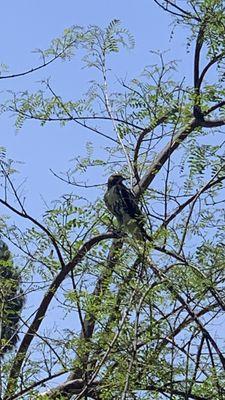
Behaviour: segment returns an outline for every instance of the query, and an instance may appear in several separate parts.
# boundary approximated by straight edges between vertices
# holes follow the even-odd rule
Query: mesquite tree
[[[133,37],[114,19],[105,30],[92,25],[87,28],[71,27],[43,53],[44,60],[41,68],[58,58],[69,60],[81,50],[82,60],[93,78],[82,98],[65,100],[47,80],[38,92],[14,93],[4,109],[17,115],[16,126],[21,128],[28,119],[45,124],[61,123],[65,129],[70,124],[93,133],[92,143],[87,143],[87,157],[76,157],[71,168],[63,174],[53,173],[69,188],[39,220],[30,214],[16,183],[12,162],[2,157],[1,169],[5,194],[0,198],[0,204],[20,221],[24,221],[21,227],[1,218],[1,231],[20,251],[24,259],[24,283],[31,300],[35,298],[36,312],[25,310],[21,338],[18,348],[2,368],[2,400],[39,398],[44,399],[167,399],[222,400],[225,396],[225,364],[223,330],[218,328],[224,323],[225,299],[224,249],[225,229],[223,186],[225,178],[224,117],[225,8],[222,0],[189,0],[185,2],[155,0],[156,5],[171,18],[177,31],[185,26],[187,34],[187,50],[193,63],[188,80],[179,79],[182,74],[177,63],[165,61],[163,54],[158,54],[158,63],[145,68],[141,76],[130,81],[115,79],[111,69],[112,56],[118,53],[121,47],[133,47]],[[121,230],[106,209],[102,199],[108,175],[116,171],[130,179],[130,185],[146,217],[146,228],[153,241],[138,242]],[[95,167],[95,181],[88,180],[89,171]],[[101,147],[100,157],[95,157],[94,149]],[[34,69],[23,73],[33,75]]]

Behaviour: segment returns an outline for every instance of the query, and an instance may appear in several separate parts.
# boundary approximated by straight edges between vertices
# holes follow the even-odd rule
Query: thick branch
[[[153,391],[158,393],[167,394],[183,397],[183,399],[186,399],[187,393],[184,391],[177,389],[174,388],[170,389],[167,387],[158,387],[157,385],[151,384],[144,389],[146,390]],[[189,393],[188,395],[188,399],[197,400],[210,400],[209,397],[201,396]]]
[[[151,183],[154,179],[156,175],[160,170],[165,163],[172,154],[189,135],[189,134],[193,132],[195,128],[200,127],[210,128],[217,127],[225,125],[225,119],[211,120],[200,120],[193,118],[188,124],[175,135],[172,141],[170,140],[164,148],[158,155],[154,162],[153,162],[145,175],[141,179],[134,187],[133,190],[137,198],[141,196]]]
[[[199,125],[195,118],[175,135],[172,141],[170,140],[151,165],[149,169],[145,175],[141,179],[137,185],[133,189],[136,196],[139,197],[148,187],[153,180],[164,164],[172,154],[186,138],[195,128]]]
[[[83,379],[72,379],[74,380],[69,380],[59,385],[55,388],[47,392],[42,393],[41,396],[46,396],[46,395],[53,400],[57,400],[63,396],[68,394],[70,398],[73,394],[80,394],[81,392],[84,388],[86,383]],[[87,389],[86,394],[90,398],[96,398],[95,393],[96,392],[95,387],[99,386],[99,382],[95,382]]]
[[[225,125],[225,119],[223,118],[221,119],[209,120],[199,121],[198,125],[202,127],[209,128],[219,127]]]
[[[204,114],[207,115],[216,110],[220,108],[225,106],[225,101],[222,101],[218,103],[208,109]],[[219,120],[217,121],[221,121],[223,120]],[[225,122],[224,119],[223,121]]]
[[[165,122],[167,120],[168,116],[171,113],[167,113],[167,114],[158,119],[153,125],[142,130],[137,140],[137,143],[134,152],[134,158],[133,162],[134,166],[134,172],[136,180],[139,181],[138,169],[137,168],[139,152],[141,147],[141,145],[146,135],[147,135],[154,129],[158,126]]]
[[[195,94],[193,112],[194,117],[200,120],[200,121],[204,121],[204,117],[201,110],[200,89],[199,75],[200,75],[199,71],[200,67],[200,57],[201,51],[204,41],[205,22],[200,27],[196,42],[194,58],[194,86]]]
[[[202,50],[204,36],[205,24],[202,24],[199,30],[198,36],[197,37],[195,50],[194,61],[194,87],[196,91],[196,94],[199,94],[199,70],[200,58],[201,48]]]

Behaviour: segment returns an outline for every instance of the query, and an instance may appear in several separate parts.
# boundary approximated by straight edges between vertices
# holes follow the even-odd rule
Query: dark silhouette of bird
[[[131,190],[124,185],[123,182],[125,179],[122,175],[118,174],[114,174],[109,177],[108,182],[108,187],[106,192],[104,196],[104,200],[106,205],[108,209],[116,218],[120,226],[126,231],[132,235],[135,239],[143,241],[147,239],[151,240],[150,236],[147,233],[144,228],[145,218],[138,205],[137,200]]]

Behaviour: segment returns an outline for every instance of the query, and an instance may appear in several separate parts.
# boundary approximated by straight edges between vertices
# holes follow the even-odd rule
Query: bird
[[[145,217],[138,205],[137,200],[131,190],[124,185],[123,182],[126,178],[119,174],[112,174],[108,179],[107,190],[104,196],[104,200],[107,208],[116,218],[119,224],[123,229],[125,231],[131,234],[133,238],[139,241],[151,240],[150,236],[146,232],[144,227],[145,221]]]

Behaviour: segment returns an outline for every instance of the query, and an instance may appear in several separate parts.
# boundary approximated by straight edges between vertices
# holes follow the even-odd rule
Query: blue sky
[[[105,28],[113,18],[120,19],[122,23],[134,36],[136,45],[133,51],[123,50],[114,57],[115,76],[131,78],[140,74],[145,65],[155,62],[149,50],[169,50],[167,57],[171,59],[184,59],[185,38],[181,31],[171,42],[169,38],[171,20],[170,16],[157,7],[153,0],[132,1],[126,0],[120,1],[116,0],[107,2],[100,0],[93,1],[87,0],[76,2],[72,0],[61,1],[45,0],[32,1],[23,0],[19,2],[11,1],[6,2],[2,5],[0,31],[2,39],[0,62],[7,64],[11,73],[17,73],[38,65],[40,61],[33,51],[38,48],[46,49],[53,38],[60,36],[63,30],[73,25],[86,25],[95,24]],[[41,195],[48,201],[57,197],[65,188],[50,174],[50,167],[57,172],[64,171],[70,166],[69,161],[77,155],[83,154],[86,140],[92,140],[99,149],[107,144],[99,138],[71,124],[61,129],[57,124],[46,125],[43,129],[35,122],[27,122],[17,134],[13,125],[14,120],[10,114],[1,115],[1,144],[7,147],[8,157],[24,162],[19,167],[21,174],[20,179],[27,178],[24,188],[24,193],[31,211],[38,216],[43,206]],[[45,69],[26,77],[0,81],[1,89],[1,101],[8,97],[6,90],[35,90],[41,87],[38,81],[51,77],[51,83],[58,94],[72,99],[76,98],[87,89],[85,81],[93,79],[93,71],[81,71],[80,57],[76,57],[70,63],[59,60]],[[183,64],[182,73],[189,70],[192,66]]]

